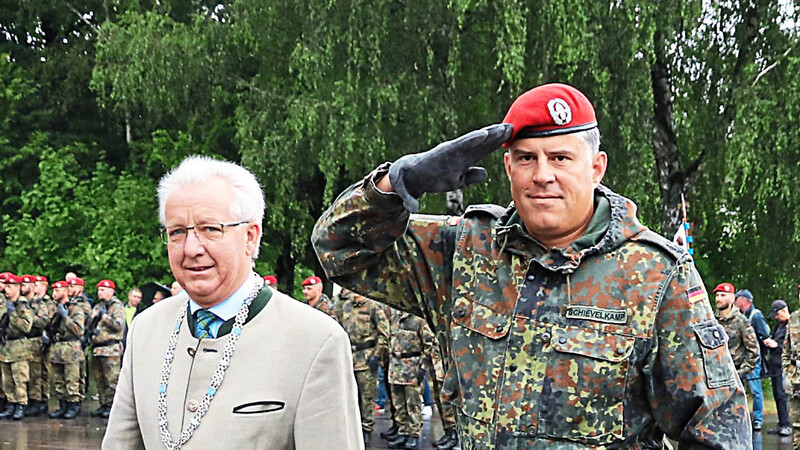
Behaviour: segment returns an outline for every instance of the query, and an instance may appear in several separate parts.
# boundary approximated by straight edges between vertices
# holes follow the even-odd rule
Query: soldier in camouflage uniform
[[[380,167],[341,194],[316,225],[311,239],[323,268],[333,281],[369,297],[423,317],[448,340],[441,353],[448,361],[443,390],[455,406],[461,448],[663,448],[665,434],[684,446],[729,449],[750,448],[752,436],[746,399],[702,281],[688,253],[642,225],[636,218],[636,204],[601,185],[608,158],[599,148],[600,138],[592,105],[583,94],[568,85],[552,84],[535,88],[515,100],[503,124],[479,129],[424,153],[408,155]],[[420,197],[427,192],[447,192],[486,179],[486,171],[473,165],[505,142],[504,163],[514,201],[507,209],[492,205],[472,206],[460,217],[414,215]]]
[[[80,361],[85,360],[80,340],[83,335],[86,319],[83,307],[73,299],[69,299],[68,290],[69,284],[65,281],[60,281],[53,284],[53,297],[57,303],[56,311],[48,323],[47,331],[52,340],[49,356],[52,367],[54,389],[59,400],[59,408],[50,414],[49,418],[56,418],[73,419],[78,415],[81,398],[80,389]]]
[[[0,323],[7,312],[5,290],[7,277],[13,274],[9,272],[2,272],[0,275]],[[4,412],[9,404],[2,386],[2,372],[0,368],[0,413]],[[1,336],[0,339],[0,361],[4,350],[4,343]],[[4,330],[0,330],[0,334],[2,334]],[[2,326],[1,322],[0,326]]]
[[[717,309],[716,315],[718,321],[724,328],[728,338],[727,346],[732,357],[741,382],[745,384],[749,374],[754,370],[760,359],[760,351],[757,337],[753,328],[750,323],[737,307],[733,307],[735,299],[735,288],[729,283],[720,283],[714,290]]]
[[[85,283],[83,279],[73,275],[72,277],[66,277],[69,284],[69,292],[70,300],[78,304],[82,309],[86,318],[86,327],[88,327],[89,319],[92,314],[92,306],[84,292],[84,287]],[[79,363],[80,379],[79,389],[80,393],[80,400],[78,403],[78,413],[81,409],[81,404],[86,395],[88,374],[87,372],[88,356],[89,348],[85,344],[83,349],[84,355],[83,360]]]
[[[433,334],[422,319],[404,311],[392,310],[389,321],[390,329],[390,358],[388,378],[391,386],[392,398],[395,408],[395,414],[394,419],[399,426],[398,435],[393,439],[388,441],[389,448],[398,448],[413,449],[417,447],[419,434],[421,429],[421,408],[422,382],[424,378],[425,370],[423,363],[423,355],[431,353],[434,342]]]
[[[442,384],[444,379],[445,371],[440,351],[438,345],[432,345],[430,355],[425,355],[425,359],[435,402],[441,419],[444,435],[432,443],[437,450],[450,450],[454,448],[458,445],[458,437],[456,431],[455,413],[451,405],[444,400],[448,395],[442,393]]]
[[[90,415],[108,418],[110,413],[119,375],[122,354],[123,350],[122,341],[125,324],[124,304],[113,295],[116,288],[114,281],[108,280],[101,280],[97,286],[98,301],[92,312],[90,323],[97,323],[91,338],[93,359],[92,364],[92,373],[96,383],[100,402],[99,408]]]
[[[302,284],[303,295],[309,305],[333,318],[334,320],[338,320],[332,302],[328,296],[322,292],[323,286],[321,278],[314,276],[310,276],[303,281]]]
[[[26,336],[30,332],[34,319],[34,315],[27,298],[21,295],[21,285],[24,277],[12,275],[7,278],[5,292],[7,297],[6,304],[8,316],[8,325],[6,333],[6,341],[1,355],[3,388],[8,399],[9,405],[13,405],[13,409],[7,409],[0,414],[0,418],[11,418],[21,421],[24,417],[24,410],[28,403],[27,383],[29,379],[29,362],[32,356],[30,343]]]
[[[380,305],[358,294],[342,292],[336,312],[340,323],[349,336],[353,355],[354,373],[358,388],[362,428],[365,444],[369,444],[369,439],[374,426],[375,401],[377,390],[377,370],[381,356],[388,354],[389,322]]]
[[[792,446],[795,449],[800,448],[800,309],[796,309],[791,314],[788,322],[782,355],[782,363],[784,386],[785,390],[788,395],[789,411],[793,431]],[[798,298],[800,298],[800,285],[798,285]]]
[[[49,396],[49,388],[48,373],[43,352],[45,351],[42,335],[55,309],[46,293],[38,283],[40,276],[23,275],[22,294],[30,299],[29,303],[34,315],[34,321],[30,331],[27,336],[30,344],[31,359],[29,363],[29,370],[28,393],[29,401],[24,415],[31,417],[47,412],[48,408],[47,403]]]

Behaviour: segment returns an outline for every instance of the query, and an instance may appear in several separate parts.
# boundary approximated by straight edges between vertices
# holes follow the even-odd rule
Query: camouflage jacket
[[[68,314],[67,318],[62,318],[56,313],[51,317],[49,325],[57,324],[54,337],[55,341],[51,346],[50,351],[50,359],[52,363],[62,364],[78,362],[84,358],[84,354],[81,346],[80,339],[83,335],[86,321],[86,317],[82,305],[72,299],[66,305],[68,309]]]
[[[349,336],[353,357],[354,371],[360,371],[369,370],[368,361],[373,356],[380,358],[388,352],[389,322],[379,304],[364,297],[351,296],[339,298],[341,302],[337,309],[337,315],[340,323]]]
[[[781,356],[784,381],[786,392],[793,397],[800,397],[800,308],[791,313],[787,326],[787,331],[784,343],[783,351]]]
[[[329,297],[323,293],[320,298],[318,302],[313,307],[318,310],[328,315],[334,319],[338,321],[333,304]]]
[[[125,315],[124,306],[120,300],[115,297],[108,301],[97,301],[93,309],[89,323],[94,322],[104,307],[106,311],[97,324],[92,340],[93,356],[121,356],[123,351],[122,344],[122,340],[125,327]]]
[[[36,297],[30,300],[30,306],[34,313],[34,321],[29,336],[32,337],[41,337],[42,333],[47,326],[53,314],[55,314],[56,308],[55,302],[52,301],[48,295],[44,297]]]
[[[750,448],[752,435],[745,395],[724,340],[716,336],[724,331],[716,322],[702,281],[687,253],[641,225],[635,217],[636,205],[602,186],[595,193],[608,199],[607,227],[599,233],[599,241],[580,249],[545,249],[527,233],[512,205],[508,210],[492,205],[469,208],[462,217],[409,215],[398,196],[379,192],[374,183],[388,172],[384,165],[341,195],[316,224],[311,240],[322,265],[333,281],[354,291],[424,317],[446,341],[440,343],[444,358],[449,359],[442,396],[456,405],[462,448],[584,448],[596,446],[611,448],[662,448],[664,433],[684,445],[727,449]]]
[[[732,314],[726,318],[721,317],[718,311],[716,314],[718,322],[723,326],[728,338],[727,346],[732,357],[737,371],[743,380],[753,370],[759,362],[760,354],[759,343],[755,332],[746,317],[732,304]]]
[[[14,303],[16,309],[9,312],[9,321],[4,348],[0,352],[0,360],[7,363],[21,361],[29,360],[33,358],[33,351],[29,340],[27,336],[31,329],[34,321],[34,315],[33,311],[30,307],[28,299],[21,296]]]
[[[407,312],[393,309],[389,320],[390,324],[390,354],[389,373],[388,377],[391,384],[408,385],[418,385],[420,373],[425,369],[423,365],[424,356],[431,354],[434,343],[434,337],[424,320]]]

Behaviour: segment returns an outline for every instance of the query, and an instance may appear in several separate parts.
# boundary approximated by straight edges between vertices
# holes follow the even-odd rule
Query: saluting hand
[[[67,318],[68,316],[68,308],[63,304],[58,304],[57,307],[57,313],[63,318]]]
[[[509,124],[495,124],[471,132],[453,140],[442,143],[427,152],[405,155],[393,163],[390,167],[388,177],[393,189],[402,199],[405,207],[409,212],[416,212],[419,208],[418,200],[425,192],[443,192],[455,190],[487,179],[487,171],[483,168],[474,166],[477,162],[496,149],[510,137],[513,127]]]

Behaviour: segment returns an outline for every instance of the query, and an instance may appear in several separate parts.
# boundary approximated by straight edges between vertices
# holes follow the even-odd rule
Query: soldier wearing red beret
[[[70,301],[79,305],[83,311],[86,320],[84,332],[88,331],[90,318],[92,314],[92,304],[89,298],[84,292],[85,281],[81,278],[72,273],[68,273],[66,278],[69,285],[69,293]],[[85,356],[80,362],[80,400],[77,404],[77,413],[81,411],[82,402],[85,398],[88,379],[88,347],[86,344],[91,337],[85,335],[83,338]]]
[[[581,91],[565,84],[545,84],[523,94],[513,102],[502,124],[492,125],[380,167],[344,192],[319,220],[311,238],[320,262],[332,281],[368,297],[427,319],[434,327],[449,368],[443,383],[458,415],[458,433],[465,448],[662,448],[665,434],[687,447],[749,448],[752,444],[746,399],[703,284],[689,254],[638,222],[634,203],[602,185],[608,157],[600,148],[600,134],[594,107]],[[503,144],[504,166],[514,202],[507,207],[484,205],[470,206],[461,217],[418,215],[419,199],[425,193],[452,191],[487,179],[487,173],[476,164]]]
[[[125,312],[123,303],[115,296],[116,283],[109,279],[105,279],[97,282],[97,296],[98,300],[94,306],[87,330],[91,340],[92,352],[92,364],[91,371],[97,387],[100,406],[90,414],[104,418],[109,417],[120,371],[123,348],[122,341],[125,325]]]
[[[6,311],[2,322],[4,327],[1,332],[4,343],[0,348],[0,358],[2,369],[2,378],[3,388],[8,402],[4,411],[0,414],[0,418],[22,420],[25,416],[24,412],[29,400],[28,396],[29,364],[32,355],[27,337],[33,323],[34,315],[29,305],[28,299],[21,293],[22,284],[30,279],[26,276],[19,276],[10,273],[6,278],[5,288],[6,300]]]
[[[30,306],[34,313],[34,321],[28,336],[31,352],[31,358],[29,363],[30,379],[28,384],[29,402],[24,415],[33,417],[47,412],[50,389],[48,366],[47,362],[48,358],[44,353],[50,349],[43,344],[43,333],[56,309],[56,305],[47,294],[47,278],[42,275],[30,276],[32,282],[31,289],[27,295]]]
[[[321,278],[316,276],[309,276],[301,283],[303,295],[306,300],[308,305],[328,315],[338,321],[333,304],[329,297],[323,292],[323,284]]]

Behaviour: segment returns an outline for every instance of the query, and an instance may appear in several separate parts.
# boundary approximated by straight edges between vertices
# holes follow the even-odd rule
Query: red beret
[[[23,282],[23,281],[22,277],[11,273],[10,273],[6,276],[5,283],[8,284],[19,284]]]
[[[36,276],[30,275],[21,275],[22,281],[22,283],[34,283],[36,280]]]
[[[48,282],[48,281],[47,277],[39,275],[36,276],[36,281],[39,282]]]
[[[300,284],[303,286],[321,284],[322,282],[321,278],[316,276],[311,276],[307,278]]]
[[[13,274],[10,272],[2,272],[4,273],[0,273],[0,282],[5,282],[10,274],[11,275]],[[800,289],[800,286],[799,287]]]
[[[69,283],[66,281],[61,280],[63,281],[58,281],[52,284],[52,288],[54,289],[59,288],[64,288],[69,286]]]
[[[578,90],[566,84],[553,83],[539,86],[524,93],[513,102],[502,122],[513,125],[513,131],[508,141],[503,145],[506,149],[516,139],[542,137],[566,134],[588,130],[597,127],[595,111],[591,103],[585,95]]]
[[[734,286],[730,283],[720,283],[715,287],[713,291],[714,293],[719,292],[733,293],[736,291],[735,290]]]
[[[263,277],[266,285],[271,286],[277,285],[278,281],[276,277],[272,275],[267,275]]]
[[[85,284],[84,280],[82,278],[76,277],[69,280],[70,285],[77,285],[84,286]]]
[[[105,279],[98,282],[97,287],[104,287],[114,289],[116,289],[116,285],[113,281],[108,279]]]

